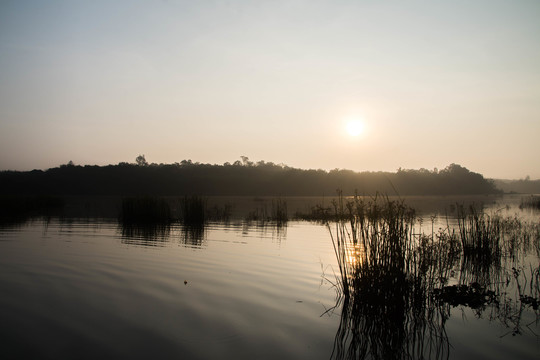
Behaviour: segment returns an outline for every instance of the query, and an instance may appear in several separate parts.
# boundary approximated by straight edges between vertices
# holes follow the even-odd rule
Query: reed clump
[[[233,206],[231,203],[226,203],[222,206],[215,205],[211,207],[207,207],[206,212],[206,218],[210,221],[218,221],[229,222],[231,217]]]
[[[479,318],[486,309],[490,309],[490,319],[497,319],[517,332],[521,331],[520,321],[523,307],[530,307],[539,317],[540,268],[521,269],[508,264],[522,263],[523,258],[538,246],[540,235],[540,225],[527,223],[517,218],[504,218],[498,215],[488,215],[476,208],[459,206],[457,228],[440,229],[427,235],[413,231],[417,219],[414,210],[401,201],[382,196],[366,199],[356,196],[347,200],[339,193],[338,200],[333,202],[334,213],[321,212],[329,230],[339,269],[335,284],[338,296],[336,306],[341,306],[341,321],[334,343],[332,358],[447,358],[450,348],[444,325],[450,314],[450,306],[469,306]],[[512,299],[506,296],[508,285],[517,287],[518,298]],[[510,266],[516,280],[511,284]]]
[[[520,209],[529,208],[540,210],[540,196],[536,196],[532,195],[530,197],[521,199]]]
[[[286,226],[289,220],[287,205],[287,201],[279,197],[272,200],[270,204],[270,208],[265,204],[248,213],[245,219],[248,222],[256,221],[263,225],[267,223],[272,223],[278,227],[282,227]]]
[[[457,216],[459,230],[463,251],[464,257],[474,257],[476,262],[489,264],[498,262],[502,255],[502,237],[504,226],[503,219],[497,215],[486,215],[483,211],[479,210],[472,204],[466,211],[463,206],[458,206],[458,218]]]
[[[415,218],[414,210],[408,207],[401,201],[392,201],[387,197],[376,197],[368,201],[356,196],[351,200],[345,201],[340,193],[339,199],[333,202],[335,218],[341,219],[332,225],[328,221],[327,225],[330,231],[340,273],[340,289],[346,298],[356,291],[358,283],[366,272],[371,274],[378,270],[403,272],[407,270],[413,255],[413,240],[412,231]]]
[[[245,221],[250,222],[254,221],[264,223],[262,222],[268,221],[269,217],[268,212],[266,206],[262,206],[264,207],[258,207],[255,209],[251,211],[245,216]]]
[[[146,197],[131,197],[122,199],[122,204],[120,218],[120,222],[124,224],[169,224],[172,222],[171,211],[169,203],[162,198]]]
[[[349,217],[343,214],[339,214],[330,206],[326,206],[319,204],[315,204],[317,205],[311,207],[310,211],[307,213],[300,212],[296,212],[294,218],[300,220],[311,221],[319,223],[326,223],[330,221],[332,222],[340,220],[339,216],[343,215],[347,218]]]
[[[181,216],[182,222],[186,225],[203,225],[208,221],[207,212],[207,199],[200,196],[186,196],[180,201],[181,209]]]
[[[448,354],[449,345],[443,324],[449,315],[448,307],[439,305],[431,295],[434,289],[447,280],[451,259],[441,254],[456,254],[454,247],[457,243],[455,235],[442,232],[436,236],[417,236],[413,230],[416,219],[415,211],[400,200],[391,200],[385,196],[378,196],[366,200],[357,196],[346,201],[341,194],[333,204],[335,214],[330,218],[338,221],[327,222],[339,268],[336,285],[338,292],[338,305],[342,304],[341,321],[334,344],[332,358],[443,358]]]
[[[123,243],[136,245],[149,246],[163,246],[170,235],[171,229],[171,225],[167,223],[121,223],[121,230]]]
[[[272,199],[271,206],[271,212],[270,221],[274,222],[279,226],[286,225],[289,219],[288,216],[287,203],[283,198]]]
[[[63,198],[54,196],[4,196],[0,198],[0,223],[19,222],[23,222],[32,217],[60,215],[65,205],[65,201]]]

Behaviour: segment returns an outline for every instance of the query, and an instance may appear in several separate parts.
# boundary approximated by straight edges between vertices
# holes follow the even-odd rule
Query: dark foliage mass
[[[518,180],[503,180],[497,179],[493,181],[496,187],[507,193],[535,194],[540,194],[540,180],[531,180],[528,176],[527,178]]]
[[[23,196],[19,197],[15,196],[2,196],[0,199],[0,226],[20,223],[24,223],[29,218],[36,216],[57,216],[62,213],[65,203],[64,199],[59,197],[45,196]]]
[[[334,194],[336,189],[341,188],[344,194],[358,193],[367,195],[379,192],[390,194],[409,195],[489,194],[498,192],[493,183],[477,173],[472,172],[460,165],[452,164],[440,171],[416,170],[404,170],[400,169],[396,172],[359,172],[337,169],[331,171],[317,170],[306,170],[263,162],[238,161],[232,164],[217,165],[193,163],[189,160],[173,164],[149,164],[139,160],[136,164],[121,163],[117,165],[99,166],[77,166],[72,163],[44,171],[36,170],[26,172],[10,171],[0,172],[0,195],[121,195],[126,196],[149,195],[271,195],[316,195]]]

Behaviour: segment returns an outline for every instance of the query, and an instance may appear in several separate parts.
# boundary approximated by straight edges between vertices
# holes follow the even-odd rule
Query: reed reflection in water
[[[196,197],[185,197],[179,201],[180,207],[180,218],[175,218],[169,202],[162,198],[143,197],[139,198],[126,198],[122,200],[122,209],[119,220],[123,243],[147,246],[162,246],[172,238],[178,237],[178,241],[186,245],[199,248],[203,242],[207,220],[206,211],[206,199]],[[178,230],[179,236],[173,235],[172,230]]]
[[[154,246],[163,247],[169,242],[176,242],[189,247],[200,248],[203,244],[205,239],[207,224],[198,225],[174,224],[133,224],[119,223],[119,231],[121,234],[122,243],[130,245],[147,246]]]
[[[165,243],[169,241],[171,232],[171,224],[133,224],[119,223],[122,237],[122,243],[131,245],[154,246],[165,246]]]

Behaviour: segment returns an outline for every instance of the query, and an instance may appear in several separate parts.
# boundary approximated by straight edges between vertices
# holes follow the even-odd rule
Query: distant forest
[[[532,194],[540,194],[540,180],[531,180],[527,177],[528,178],[517,180],[493,180],[496,187],[506,193]]]
[[[80,166],[70,163],[46,170],[20,171],[0,171],[0,195],[110,195],[133,196],[142,195],[165,196],[202,195],[298,196],[311,196],[334,195],[339,188],[347,195],[354,194],[356,190],[360,195],[370,195],[378,192],[390,195],[444,195],[489,194],[502,193],[492,181],[457,164],[452,164],[441,170],[406,170],[400,169],[395,172],[357,172],[339,169],[329,171],[321,170],[307,170],[261,161],[254,163],[244,156],[241,161],[219,165],[194,163],[190,160],[172,164],[148,164],[143,156],[138,156],[135,163],[121,163],[117,165],[99,166]]]

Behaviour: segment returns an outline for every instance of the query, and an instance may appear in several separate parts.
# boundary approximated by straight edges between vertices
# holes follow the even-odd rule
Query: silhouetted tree
[[[145,155],[140,155],[136,157],[136,164],[139,166],[148,166],[148,163],[146,159],[145,160]]]
[[[253,162],[249,160],[250,159],[246,156],[241,156],[242,164],[245,166],[253,166]]]

